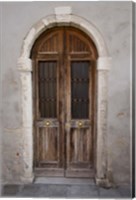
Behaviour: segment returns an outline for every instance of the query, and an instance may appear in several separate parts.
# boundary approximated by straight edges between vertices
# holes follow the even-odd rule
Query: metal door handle
[[[45,124],[45,126],[49,126],[50,125],[50,121],[46,121]]]
[[[83,124],[80,120],[78,123],[78,127],[80,128],[84,125]]]

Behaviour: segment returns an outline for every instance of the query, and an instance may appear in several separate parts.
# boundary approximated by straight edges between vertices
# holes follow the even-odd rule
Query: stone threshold
[[[58,177],[36,177],[34,180],[34,184],[51,184],[64,185],[62,184],[69,185],[95,185],[95,183],[94,179],[86,178],[74,178]]]

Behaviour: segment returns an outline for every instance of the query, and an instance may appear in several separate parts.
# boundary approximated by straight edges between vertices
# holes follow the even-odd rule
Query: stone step
[[[73,185],[95,185],[95,183],[93,179],[87,178],[71,178],[59,177],[61,178],[55,177],[37,177],[36,179],[35,177],[34,183],[38,184],[36,183],[42,184],[40,183],[45,184],[61,184],[70,185],[68,184]]]

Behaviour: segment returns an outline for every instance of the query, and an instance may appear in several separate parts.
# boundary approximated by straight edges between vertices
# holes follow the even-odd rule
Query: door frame
[[[95,165],[95,176],[96,184],[105,186],[109,187],[111,184],[109,174],[111,174],[109,166],[108,157],[107,141],[108,135],[107,127],[108,101],[108,79],[109,71],[111,64],[111,58],[108,51],[104,40],[101,34],[97,28],[91,23],[81,17],[71,14],[71,7],[60,7],[55,9],[55,15],[50,15],[42,19],[30,29],[23,41],[20,58],[19,56],[17,68],[18,67],[20,78],[21,101],[22,113],[22,131],[23,129],[25,151],[23,157],[24,161],[27,165],[27,169],[24,164],[24,173],[22,178],[21,176],[21,181],[27,183],[32,182],[34,177],[33,168],[33,116],[32,111],[33,107],[32,86],[32,60],[30,59],[30,55],[33,44],[41,33],[52,27],[61,26],[72,26],[77,28],[81,30],[87,34],[91,38],[95,44],[98,52],[98,59],[96,64],[97,74],[97,97],[95,123],[96,145],[95,158],[96,156]]]

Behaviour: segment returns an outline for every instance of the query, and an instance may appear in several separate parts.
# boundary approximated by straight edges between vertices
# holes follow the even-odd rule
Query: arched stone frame
[[[32,81],[31,77],[32,71],[32,60],[30,59],[30,55],[31,49],[38,36],[47,29],[52,27],[64,25],[69,26],[73,26],[78,28],[85,32],[94,42],[98,51],[99,56],[97,62],[97,103],[96,107],[97,112],[96,123],[96,130],[97,134],[96,143],[96,162],[95,167],[96,171],[95,180],[96,178],[96,183],[100,185],[109,186],[110,182],[108,178],[108,166],[107,143],[107,135],[108,137],[107,128],[107,117],[108,95],[108,73],[110,68],[111,62],[111,58],[109,55],[106,45],[102,36],[98,30],[93,24],[82,18],[78,16],[71,14],[71,7],[60,7],[55,9],[55,15],[50,15],[42,19],[30,29],[30,30],[23,41],[22,49],[21,54],[18,61],[18,70],[20,71],[21,89],[21,96],[22,118],[24,141],[25,149],[23,157],[24,161],[27,165],[27,168],[24,167],[24,175],[21,180],[26,183],[28,182],[32,182],[34,177],[33,170],[33,123],[32,106],[33,108],[32,99]]]

